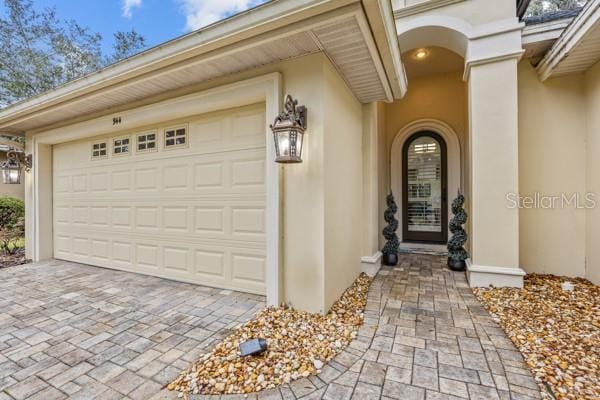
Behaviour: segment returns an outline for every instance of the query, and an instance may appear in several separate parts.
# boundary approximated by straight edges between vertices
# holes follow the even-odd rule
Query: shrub
[[[21,200],[9,197],[0,197],[0,228],[4,228],[13,226],[19,222],[19,219],[24,218],[25,212],[24,202]]]
[[[0,197],[0,251],[6,254],[10,254],[17,249],[16,243],[23,238],[25,232],[24,225],[24,217],[25,211],[24,202],[18,199],[7,197]]]

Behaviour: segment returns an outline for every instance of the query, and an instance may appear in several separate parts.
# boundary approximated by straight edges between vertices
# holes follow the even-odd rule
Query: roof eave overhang
[[[578,16],[574,18],[570,24],[540,62],[536,68],[541,81],[545,81],[549,78],[559,75],[558,70],[570,57],[581,57],[586,63],[578,70],[573,71],[572,73],[581,72],[585,72],[585,64],[590,66],[600,60],[600,41],[597,41],[593,44],[598,47],[596,52],[590,52],[586,54],[577,54],[577,48],[591,33],[600,33],[600,0],[590,0]]]
[[[121,62],[114,64],[99,71],[70,82],[51,91],[16,104],[0,112],[0,130],[17,134],[23,132],[16,129],[11,129],[11,125],[33,118],[37,115],[48,112],[66,104],[70,105],[118,86],[124,82],[133,82],[137,79],[141,80],[158,72],[163,73],[182,64],[217,51],[268,36],[273,32],[286,29],[291,26],[299,25],[304,21],[317,21],[338,10],[358,7],[363,12],[358,0],[277,0],[153,48]],[[399,86],[401,79],[388,79],[388,75],[397,70],[399,65],[393,65],[393,54],[390,49],[388,57],[371,54],[386,94],[382,100],[392,101],[392,96],[401,96],[403,92]],[[384,48],[382,35],[370,35],[364,40],[373,45],[368,47],[380,49]],[[368,30],[368,24],[377,23],[377,17],[371,14],[365,29],[357,15],[362,31]],[[381,11],[386,12],[385,1],[381,0]],[[380,16],[379,24],[386,24],[384,16]],[[393,82],[399,82],[395,89]],[[364,14],[361,18],[367,21]]]
[[[522,37],[523,46],[532,45],[540,42],[544,42],[550,40],[556,40],[560,38],[565,30],[573,20],[573,18],[566,18],[564,19],[556,20],[533,25],[526,25],[523,30]]]
[[[390,0],[379,0],[373,1],[361,0],[380,54],[395,99],[400,99],[405,96],[407,89],[407,79],[404,66],[401,59],[401,54],[396,29],[394,14]]]

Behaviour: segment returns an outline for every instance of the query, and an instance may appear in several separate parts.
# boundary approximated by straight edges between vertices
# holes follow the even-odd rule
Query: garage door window
[[[149,152],[157,150],[156,141],[156,132],[151,132],[153,133],[149,133],[141,134],[137,135],[137,152]]]
[[[170,128],[164,130],[165,138],[165,149],[168,149],[180,147],[185,147],[187,144],[187,129],[184,125],[180,127]]]
[[[130,139],[129,137],[125,137],[123,138],[117,138],[113,140],[113,154],[117,156],[121,155],[125,155],[129,154],[130,150]]]
[[[92,144],[92,159],[102,159],[107,158],[107,143],[105,142],[97,142]]]

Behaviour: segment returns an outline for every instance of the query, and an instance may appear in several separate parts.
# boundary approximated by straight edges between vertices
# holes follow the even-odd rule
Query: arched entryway
[[[413,242],[436,243],[445,242],[448,237],[447,221],[451,217],[450,200],[462,186],[461,163],[461,144],[455,131],[446,123],[435,119],[422,119],[413,121],[402,128],[395,136],[391,147],[390,164],[391,189],[395,196],[398,207],[397,219],[399,220],[399,227],[397,234],[402,242]],[[429,137],[434,138],[439,145],[440,153],[444,145],[445,159],[443,163],[445,167],[445,173],[440,170],[440,176],[445,175],[445,191],[446,199],[443,214],[440,210],[440,222],[442,226],[441,232],[437,232],[440,236],[432,238],[430,234],[420,239],[411,234],[405,235],[405,227],[408,223],[408,212],[410,204],[408,200],[408,185],[410,185],[408,166],[409,161],[405,154],[413,144],[413,151],[417,150],[414,145],[421,145],[421,150],[425,144],[430,143]],[[427,184],[420,187],[418,178],[411,188],[413,194],[422,194],[425,198],[428,193]],[[403,195],[403,186],[407,188],[406,200]],[[413,197],[417,202],[419,197]],[[428,149],[434,149],[430,145]],[[421,193],[417,192],[422,189]]]
[[[447,195],[447,153],[446,144],[443,138],[435,132],[426,130],[412,134],[406,141],[403,147],[402,208],[403,217],[402,221],[403,241],[411,242],[445,243],[447,239],[447,222],[448,218]]]

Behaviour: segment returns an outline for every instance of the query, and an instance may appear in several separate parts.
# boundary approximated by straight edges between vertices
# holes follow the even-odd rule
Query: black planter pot
[[[463,260],[453,260],[450,258],[448,258],[448,266],[451,270],[456,271],[464,271],[466,268],[466,262]]]
[[[397,265],[398,261],[398,255],[395,253],[386,253],[384,254],[383,255],[383,259],[382,261],[384,265],[389,266],[393,266]]]

